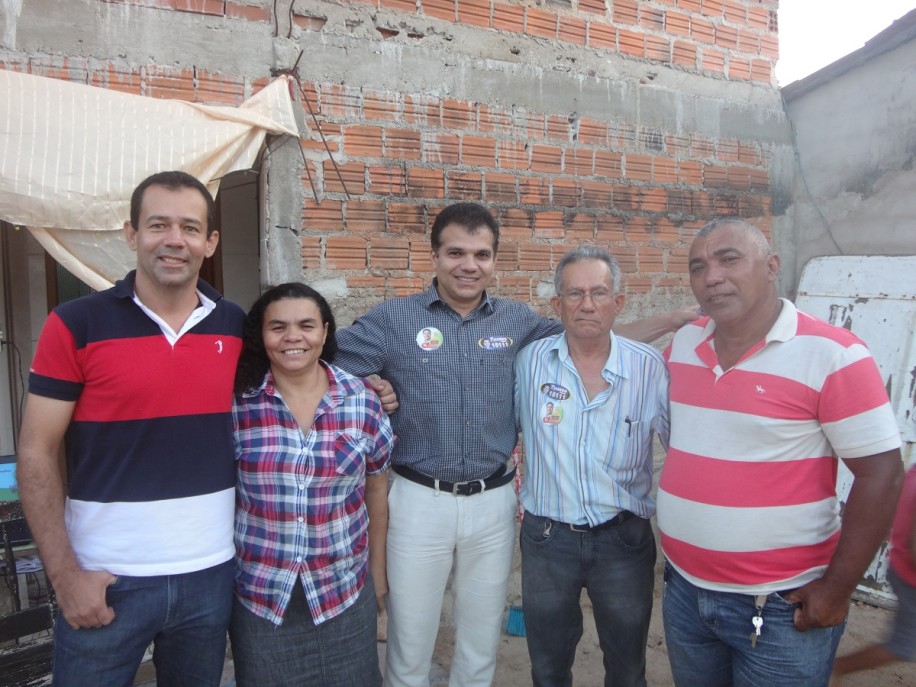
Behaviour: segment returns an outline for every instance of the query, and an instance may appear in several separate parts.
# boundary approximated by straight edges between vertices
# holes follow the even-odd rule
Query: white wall
[[[885,53],[861,56],[857,59],[843,58],[849,69],[831,71],[830,67],[784,90],[789,118],[795,129],[798,154],[796,164],[786,165],[791,198],[784,212],[773,218],[776,247],[784,259],[782,289],[794,296],[802,267],[812,257],[824,255],[916,255],[916,68],[916,20],[904,41]],[[883,44],[894,43],[894,37],[886,37]]]

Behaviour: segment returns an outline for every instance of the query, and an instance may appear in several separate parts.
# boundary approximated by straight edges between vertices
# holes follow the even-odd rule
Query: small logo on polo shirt
[[[758,394],[765,394],[766,392],[765,388],[761,385],[757,384],[755,389]]]
[[[216,339],[215,344],[217,346],[217,350],[218,354],[221,354],[223,349],[223,344],[222,340],[217,340]]]

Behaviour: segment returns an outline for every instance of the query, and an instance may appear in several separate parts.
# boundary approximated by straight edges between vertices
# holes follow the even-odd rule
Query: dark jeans
[[[301,582],[297,580],[281,626],[259,617],[244,607],[238,600],[234,601],[230,631],[237,687],[285,687],[296,685],[323,687],[379,687],[382,681],[376,645],[377,615],[373,582],[370,575],[355,604],[339,615],[318,625],[313,623]]]
[[[180,575],[145,577],[120,576],[107,590],[107,601],[117,614],[111,624],[100,628],[72,629],[61,616],[56,622],[53,673],[53,684],[60,687],[115,687],[132,685],[143,655],[149,644],[154,641],[154,660],[158,687],[217,687],[220,683],[226,652],[226,631],[232,604],[234,580],[234,561],[230,560],[212,568]]]
[[[586,588],[592,602],[599,641],[604,657],[605,687],[644,687],[647,638],[653,601],[654,567],[656,556],[655,540],[649,520],[633,516],[621,524],[584,532],[573,531],[569,526],[526,512],[521,529],[522,577],[523,603],[528,647],[534,687],[569,687],[572,683],[572,669],[576,647],[583,633],[583,619],[580,604],[581,589]]]
[[[803,633],[795,629],[793,618],[796,605],[788,602],[778,592],[768,595],[762,614],[764,622],[755,646],[750,643],[751,619],[756,613],[754,597],[746,594],[705,590],[692,584],[668,564],[663,604],[663,614],[668,653],[675,684],[679,687],[827,687],[835,653],[845,627],[845,622],[835,627],[810,629]]]

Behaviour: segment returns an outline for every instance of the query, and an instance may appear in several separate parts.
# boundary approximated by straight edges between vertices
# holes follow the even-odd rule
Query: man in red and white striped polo
[[[850,332],[802,313],[775,292],[780,262],[758,229],[739,220],[714,220],[697,233],[688,256],[691,287],[706,316],[680,329],[666,354],[670,370],[671,438],[658,492],[658,524],[667,561],[664,617],[670,662],[677,687],[764,684],[786,687],[826,685],[836,648],[844,628],[849,598],[888,530],[901,484],[900,436],[880,372],[863,343]],[[841,518],[835,485],[839,458],[856,478]]]

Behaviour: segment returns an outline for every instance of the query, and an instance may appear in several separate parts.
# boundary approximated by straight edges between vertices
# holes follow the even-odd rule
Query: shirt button
[[[301,515],[299,518],[298,516],[298,522],[302,523],[303,521],[304,523],[304,519]]]
[[[296,560],[299,563],[301,563],[303,559],[302,558],[301,556],[298,556]]]
[[[304,483],[300,483],[298,486],[299,490],[304,490],[304,486],[305,487]]]

